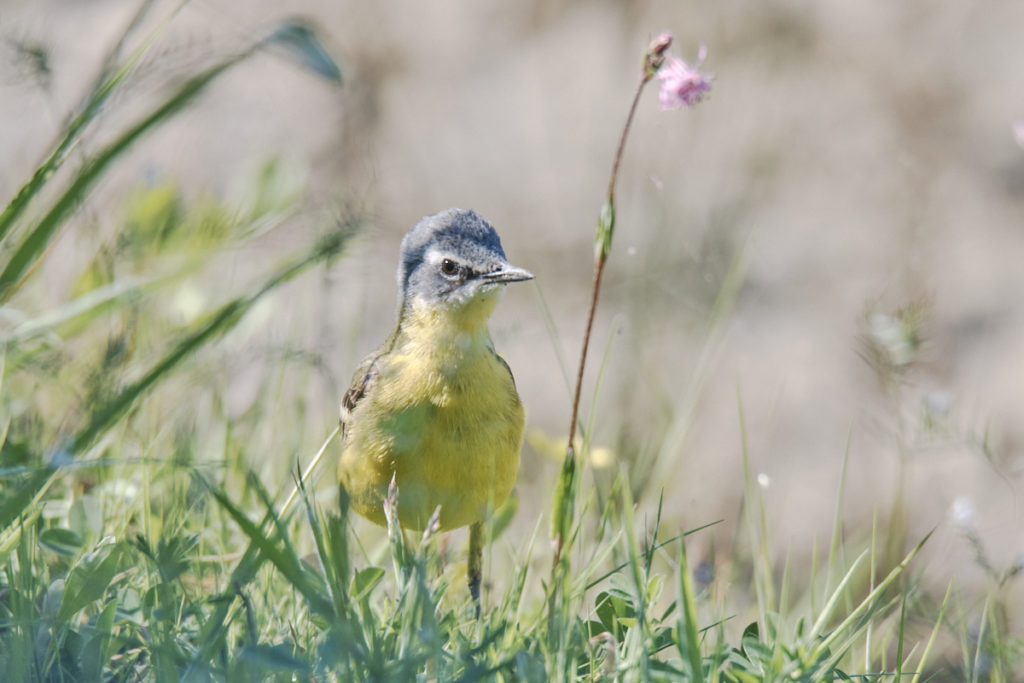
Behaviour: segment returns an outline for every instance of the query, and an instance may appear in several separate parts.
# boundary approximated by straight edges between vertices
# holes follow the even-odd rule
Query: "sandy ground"
[[[644,95],[620,178],[618,225],[587,384],[587,411],[601,359],[609,347],[593,439],[627,461],[648,456],[668,431],[673,435],[657,471],[672,525],[692,526],[722,518],[726,522],[694,542],[697,550],[728,547],[736,528],[742,488],[740,403],[751,467],[760,474],[776,558],[800,561],[829,536],[843,457],[849,442],[844,511],[849,533],[866,534],[875,513],[886,530],[893,498],[903,490],[911,542],[938,526],[922,570],[942,589],[952,573],[970,587],[985,587],[985,578],[950,514],[956,500],[999,568],[1024,558],[1024,513],[1019,496],[1024,470],[1024,148],[1014,141],[1012,123],[1024,119],[1024,3],[1014,0],[876,3],[841,2],[595,3],[581,1],[372,3],[307,1],[289,3],[288,13],[315,20],[342,64],[347,85],[337,90],[283,59],[262,56],[235,69],[193,108],[136,150],[120,174],[98,190],[93,217],[128,184],[156,174],[220,194],[270,155],[282,155],[308,170],[310,230],[315,230],[319,207],[354,204],[373,216],[373,228],[326,279],[309,278],[308,307],[284,313],[303,341],[327,353],[340,383],[390,329],[394,298],[393,269],[400,236],[421,216],[449,206],[475,208],[497,226],[511,260],[535,272],[537,284],[510,289],[494,320],[495,342],[515,371],[533,429],[561,439],[570,411],[564,364],[575,367],[590,277],[593,227],[646,42],[664,29],[675,33],[674,53],[692,59],[703,42],[716,80],[710,99],[691,111],[660,112],[653,87]],[[98,68],[101,53],[118,37],[135,4],[105,0],[5,0],[0,12],[0,196],[8,197],[29,173]],[[162,81],[246,42],[284,16],[277,3],[198,0],[187,6],[159,42],[138,91],[159,94]],[[883,340],[899,309],[922,309],[921,343],[895,386],[886,387],[863,356],[868,332]],[[710,313],[726,272],[739,262],[744,283],[702,366]],[[553,464],[529,447],[518,490],[527,502],[548,495]],[[45,75],[25,59],[25,45],[45,50]],[[286,249],[295,234],[268,238],[266,251]],[[542,301],[551,311],[558,339],[545,326]],[[1012,585],[1009,604],[1024,604],[1020,586]],[[328,399],[323,424],[335,415]]]

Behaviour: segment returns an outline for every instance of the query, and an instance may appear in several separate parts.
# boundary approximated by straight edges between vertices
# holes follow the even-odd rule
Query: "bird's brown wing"
[[[377,366],[377,361],[384,354],[376,353],[366,357],[354,374],[351,386],[343,397],[340,409],[340,425],[342,442],[346,438],[348,431],[348,426],[351,420],[352,412],[360,401],[374,389],[379,372]]]
[[[343,445],[351,423],[352,413],[359,402],[373,391],[379,372],[379,361],[393,350],[399,335],[401,316],[400,311],[399,322],[382,346],[365,358],[354,373],[350,387],[343,397],[340,409],[341,441]]]

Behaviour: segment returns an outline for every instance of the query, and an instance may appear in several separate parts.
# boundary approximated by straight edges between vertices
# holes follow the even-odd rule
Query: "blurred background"
[[[98,248],[117,241],[133,193],[170,184],[189,202],[243,198],[273,159],[273,186],[296,201],[292,217],[182,286],[171,303],[182,319],[346,215],[358,214],[365,226],[340,260],[270,296],[223,344],[210,380],[227,388],[226,414],[242,416],[255,401],[302,406],[303,423],[260,421],[268,452],[246,454],[250,466],[275,485],[313,453],[337,420],[337,403],[356,364],[392,329],[398,241],[421,216],[452,206],[476,209],[496,226],[511,261],[537,274],[536,284],[510,288],[491,325],[497,349],[510,363],[528,411],[528,436],[518,488],[521,509],[507,537],[513,546],[530,532],[549,503],[567,425],[592,272],[592,239],[615,148],[648,41],[663,30],[674,33],[673,53],[691,61],[704,43],[715,82],[709,99],[692,110],[659,112],[655,85],[645,91],[620,173],[617,226],[591,351],[582,410],[597,452],[591,472],[599,489],[624,462],[641,505],[649,512],[664,491],[663,525],[672,530],[723,521],[691,538],[691,557],[727,561],[742,532],[745,453],[764,500],[771,552],[779,565],[803,566],[830,541],[837,504],[850,538],[869,538],[873,524],[898,556],[936,527],[917,569],[940,595],[951,577],[978,595],[1024,560],[1024,413],[1024,140],[1014,137],[1014,121],[1024,121],[1024,3],[1015,0],[879,3],[580,1],[381,3],[298,1],[290,3],[197,1],[185,4],[157,35],[122,97],[105,106],[92,140],[139,113],[173,83],[296,15],[314,23],[343,72],[339,89],[282,55],[260,55],[236,66],[183,113],[140,143],[97,188],[42,265],[46,293],[14,304],[38,311],[67,299]],[[0,192],[5,204],[40,163],[139,7],[123,0],[4,0],[0,13]],[[169,395],[162,417],[200,427],[206,403]],[[1004,597],[1023,619],[1024,591],[1010,580]],[[152,30],[178,6],[159,2],[145,21]],[[330,502],[333,476],[329,471],[317,487]]]

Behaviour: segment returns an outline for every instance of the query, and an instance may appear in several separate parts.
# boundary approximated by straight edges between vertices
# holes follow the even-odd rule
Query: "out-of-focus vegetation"
[[[689,283],[703,294],[706,335],[688,386],[664,395],[636,390],[649,377],[648,359],[638,358],[633,390],[660,406],[657,429],[622,423],[616,449],[580,443],[584,482],[566,529],[567,572],[553,574],[543,515],[531,504],[516,513],[536,530],[522,539],[506,539],[509,507],[492,530],[484,619],[475,620],[460,576],[461,538],[372,532],[336,509],[329,481],[320,497],[304,487],[287,511],[282,473],[308,461],[329,431],[310,433],[310,407],[302,387],[323,370],[321,360],[300,345],[252,347],[258,330],[283,324],[266,302],[325,264],[352,267],[342,256],[364,219],[354,211],[309,225],[303,177],[281,160],[267,160],[239,200],[191,191],[173,177],[146,178],[117,199],[116,231],[88,230],[91,194],[135,146],[185,110],[235,66],[272,48],[317,75],[336,80],[339,73],[310,25],[289,22],[165,85],[155,105],[111,129],[109,113],[131,98],[130,82],[149,48],[133,21],[40,165],[0,213],[0,341],[2,348],[0,487],[0,666],[10,680],[668,680],[1015,680],[1022,657],[1007,598],[1021,567],[999,565],[974,529],[971,502],[962,500],[956,521],[989,580],[980,600],[953,584],[944,595],[926,590],[918,551],[923,543],[904,523],[912,500],[897,482],[893,508],[865,534],[846,532],[843,502],[851,495],[843,465],[834,475],[831,542],[799,567],[785,558],[762,501],[770,480],[750,466],[741,390],[734,433],[743,458],[742,497],[733,545],[692,561],[684,548],[713,530],[714,518],[683,526],[662,518],[667,472],[687,432],[746,272],[728,235],[700,259],[708,275]],[[942,399],[921,413],[909,392],[927,307],[915,304],[892,314],[869,312],[864,319],[861,351],[882,380],[895,443],[908,458],[921,435],[941,433]],[[48,259],[58,241],[74,239],[81,250],[56,279]],[[249,367],[258,387],[239,400],[226,368]],[[560,458],[560,441],[535,432],[533,450]],[[596,407],[583,422],[588,438],[606,418]],[[551,485],[530,497],[547,500]],[[627,282],[641,294],[649,282]],[[985,455],[986,440],[970,441]]]

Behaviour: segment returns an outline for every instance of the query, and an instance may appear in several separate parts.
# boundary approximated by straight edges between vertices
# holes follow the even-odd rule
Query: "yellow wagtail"
[[[384,525],[383,501],[393,477],[398,487],[398,518],[405,528],[422,529],[439,506],[441,530],[471,525],[467,579],[478,613],[481,577],[483,521],[488,512],[505,502],[516,480],[524,427],[524,412],[509,366],[495,351],[486,325],[507,283],[533,279],[532,273],[508,264],[496,230],[475,212],[451,209],[420,220],[402,240],[398,270],[399,302],[396,326],[386,342],[360,364],[341,405],[342,454],[338,474],[343,493],[352,509],[373,522]]]

